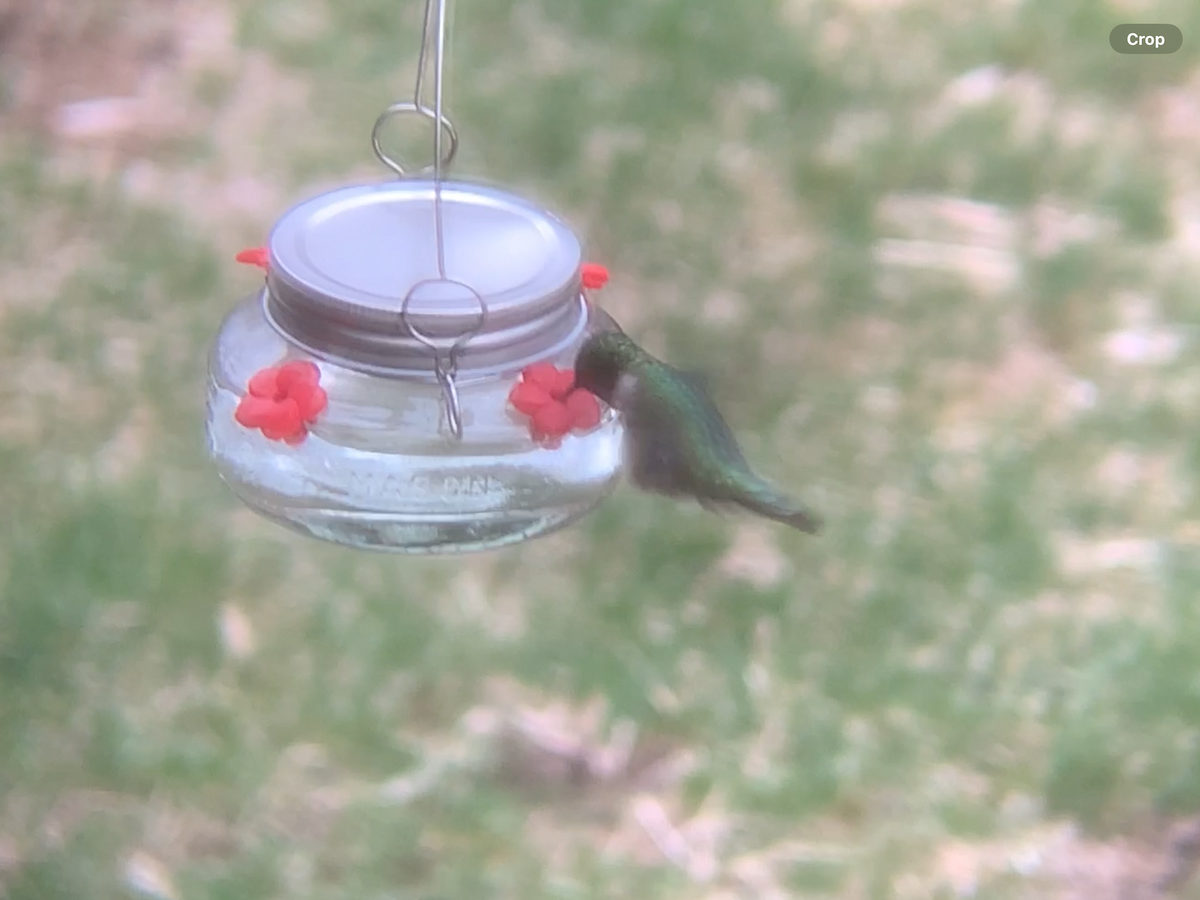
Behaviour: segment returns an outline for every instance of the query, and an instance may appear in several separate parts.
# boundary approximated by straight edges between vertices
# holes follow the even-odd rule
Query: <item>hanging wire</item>
[[[446,279],[442,202],[442,129],[439,124],[444,121],[443,104],[446,0],[427,0],[424,35],[428,33],[430,12],[432,8],[436,19],[434,61],[434,111],[435,117],[434,140],[434,207],[435,229],[439,278]],[[419,101],[425,68],[424,59],[427,49],[427,40],[423,39],[416,89],[416,95]]]
[[[412,100],[393,103],[376,119],[371,136],[373,150],[378,159],[401,178],[433,175],[438,182],[457,153],[459,140],[456,128],[443,111],[442,95],[446,22],[446,0],[426,0],[418,65]],[[432,164],[416,171],[409,171],[401,161],[391,156],[383,149],[380,138],[382,129],[390,119],[410,114],[417,114],[435,123],[434,160]],[[434,108],[425,101],[425,83],[431,54],[434,62]],[[443,131],[449,139],[449,146],[443,155]]]
[[[462,439],[463,424],[460,400],[456,382],[459,351],[485,326],[488,310],[482,296],[471,286],[450,278],[447,274],[443,206],[443,179],[445,171],[456,155],[459,141],[457,131],[444,113],[444,64],[446,40],[446,0],[426,0],[418,68],[412,100],[395,103],[378,116],[372,131],[372,147],[381,162],[402,178],[433,175],[433,209],[437,278],[423,280],[413,285],[403,300],[399,314],[402,323],[411,336],[433,351],[434,374],[442,390],[444,405],[450,430],[456,439]],[[475,323],[449,343],[419,329],[410,317],[410,304],[420,289],[438,284],[451,285],[464,289],[476,303],[479,311]],[[380,131],[388,119],[405,114],[417,114],[434,122],[433,164],[411,174],[401,162],[385,153],[380,142]],[[432,56],[433,106],[429,106],[425,99],[427,74]],[[450,145],[446,148],[443,142],[448,136]]]

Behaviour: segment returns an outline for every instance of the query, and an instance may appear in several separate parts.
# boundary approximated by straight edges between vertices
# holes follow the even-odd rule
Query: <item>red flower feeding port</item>
[[[241,251],[236,255],[235,260],[239,263],[256,266],[266,271],[269,266],[269,251],[264,247],[258,247],[256,248],[251,248]]]
[[[320,370],[314,363],[306,361],[292,361],[281,366],[262,369],[249,380],[247,393],[236,409],[235,420],[244,427],[259,430],[266,438],[296,446],[304,440],[312,423],[328,404],[325,390],[319,386]]]
[[[559,369],[550,363],[538,363],[525,368],[519,381],[510,392],[509,401],[516,410],[530,419],[530,434],[534,441],[551,448],[558,447],[563,436],[574,431],[588,431],[600,423],[601,412],[598,400],[588,391],[574,387],[574,372],[570,369]]]
[[[593,290],[597,290],[603,288],[607,283],[609,279],[609,273],[606,267],[602,265],[594,263],[585,263],[580,267],[581,282],[584,289]]]

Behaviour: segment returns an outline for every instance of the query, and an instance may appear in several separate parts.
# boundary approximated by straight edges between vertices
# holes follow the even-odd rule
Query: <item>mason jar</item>
[[[360,548],[419,553],[486,550],[539,536],[574,522],[596,506],[615,484],[620,468],[621,426],[611,410],[603,407],[597,420],[547,443],[531,432],[529,420],[508,399],[522,374],[538,363],[569,370],[584,339],[613,325],[583,294],[580,243],[563,221],[507,192],[469,183],[401,180],[339,189],[298,204],[277,221],[267,245],[265,285],[235,305],[220,327],[209,360],[207,435],[209,451],[222,478],[251,509],[283,525],[313,537]],[[304,407],[302,425],[266,421],[286,404],[289,415]],[[294,407],[283,395],[281,371],[304,391]]]

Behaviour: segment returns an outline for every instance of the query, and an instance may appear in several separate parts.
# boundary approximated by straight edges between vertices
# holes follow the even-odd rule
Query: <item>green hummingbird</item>
[[[575,361],[575,386],[584,388],[616,410],[625,426],[625,459],[632,482],[642,490],[674,497],[691,496],[708,509],[731,504],[811,534],[817,532],[820,521],[779,489],[752,471],[730,428],[714,404],[700,376],[674,368],[650,355],[621,330],[604,331],[585,340]]]

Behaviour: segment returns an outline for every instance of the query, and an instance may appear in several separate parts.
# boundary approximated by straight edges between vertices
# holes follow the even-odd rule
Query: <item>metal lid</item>
[[[460,376],[522,365],[573,340],[585,325],[586,310],[581,300],[579,241],[563,222],[515,195],[474,184],[442,181],[441,193],[446,281],[439,281],[432,180],[401,180],[379,184],[349,187],[322,194],[292,208],[276,223],[269,240],[270,259],[264,307],[268,320],[285,337],[313,354],[359,370],[389,376],[430,375],[434,352],[409,332],[409,325],[447,347],[459,336],[475,332],[457,353]]]

